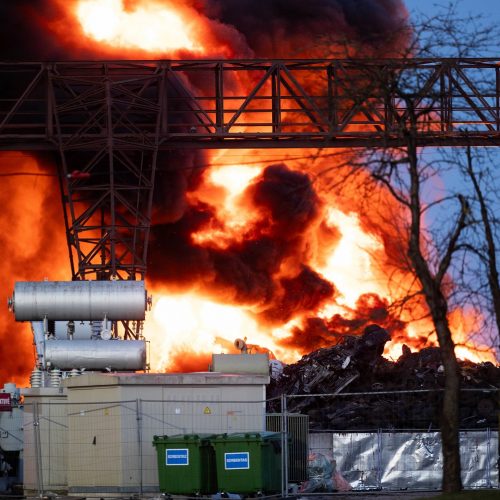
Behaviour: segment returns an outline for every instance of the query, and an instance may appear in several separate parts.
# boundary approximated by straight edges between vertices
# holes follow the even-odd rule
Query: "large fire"
[[[320,173],[340,160],[320,152],[313,157],[308,150],[301,152],[240,151],[203,153],[204,168],[196,168],[197,156],[178,158],[195,167],[166,174],[162,188],[171,196],[159,196],[154,208],[148,287],[155,299],[153,310],[146,322],[145,336],[151,343],[150,361],[152,370],[206,370],[211,352],[230,352],[237,337],[268,349],[284,362],[292,362],[309,351],[339,342],[343,335],[358,335],[367,324],[378,323],[390,332],[393,340],[387,345],[385,356],[398,358],[404,343],[414,350],[436,343],[423,301],[412,302],[412,308],[405,308],[403,299],[416,288],[412,275],[405,266],[404,214],[387,193],[373,185],[360,196],[355,185],[345,185],[341,195],[329,190]],[[324,57],[338,54],[342,47],[341,38],[353,38],[353,46],[364,54],[393,55],[398,43],[388,34],[401,33],[399,43],[405,43],[405,31],[396,29],[405,24],[407,13],[400,0],[365,3],[367,24],[354,10],[351,2],[318,1],[305,9],[303,0],[280,1],[168,0],[53,0],[66,24],[52,18],[46,23],[72,56],[164,58],[173,57]],[[450,320],[454,330],[458,356],[476,361],[496,360],[494,354],[473,341],[466,333],[475,329],[466,312],[454,312]],[[63,240],[63,228],[57,227],[57,235]],[[243,80],[232,83],[236,87],[246,85]],[[335,41],[331,38],[333,30],[340,35]],[[37,279],[33,273],[25,278]]]
[[[69,278],[67,259],[63,251],[57,251],[65,247],[64,222],[59,204],[54,202],[59,196],[55,174],[50,172],[43,163],[21,153],[0,153],[2,185],[0,192],[3,226],[0,235],[0,271],[4,278],[1,296],[2,307],[0,313],[2,323],[1,336],[1,346],[0,381],[12,381],[19,384],[26,384],[27,377],[33,366],[35,356],[31,340],[31,332],[28,325],[14,325],[5,305],[11,293],[11,285],[16,281],[27,281],[42,280],[46,278],[64,280]],[[5,277],[9,277],[9,285],[5,282]],[[40,214],[44,214],[43,223],[40,218]]]
[[[187,293],[177,293],[174,285],[167,296],[161,287],[157,289],[152,321],[147,324],[147,336],[155,347],[152,357],[153,367],[164,369],[184,369],[190,352],[207,355],[199,360],[205,362],[210,352],[230,352],[232,343],[237,338],[246,338],[269,349],[283,362],[292,362],[311,349],[331,345],[339,341],[342,334],[358,334],[368,323],[380,323],[392,333],[393,340],[387,344],[385,355],[396,360],[400,356],[402,343],[414,350],[437,344],[429,318],[415,319],[424,315],[402,309],[397,314],[391,311],[391,304],[403,299],[411,290],[413,279],[409,273],[395,285],[387,276],[397,264],[383,263],[388,248],[381,237],[364,229],[357,213],[324,203],[321,216],[306,234],[308,242],[306,251],[283,259],[273,275],[276,282],[290,278],[284,287],[270,302],[238,299],[235,291],[226,289],[226,283],[215,286],[213,276],[207,274],[190,281]],[[213,169],[199,189],[189,194],[192,202],[198,197],[206,204],[211,196],[217,213],[203,229],[190,233],[193,246],[205,250],[237,252],[245,240],[255,238],[255,231],[263,222],[257,206],[248,206],[248,191],[252,191],[265,171],[262,167],[230,165]],[[462,358],[476,361],[496,360],[491,350],[472,342],[465,332],[475,329],[471,319],[457,312],[450,317],[455,335],[457,354]],[[296,291],[299,295],[305,293],[307,297],[292,301],[294,308],[292,313],[284,296],[298,284],[292,280],[301,274],[296,267],[305,263],[323,280],[335,284],[335,293],[327,293],[316,302],[310,302],[306,308],[301,307],[303,301],[307,301],[316,290],[302,283]],[[426,306],[421,302],[415,305],[423,312]],[[178,264],[182,266],[182,252]],[[153,291],[158,283],[152,282]],[[235,175],[241,169],[242,176]]]

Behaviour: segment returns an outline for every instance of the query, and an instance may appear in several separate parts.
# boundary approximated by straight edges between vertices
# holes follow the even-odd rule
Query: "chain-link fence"
[[[315,430],[371,430],[375,429],[394,430],[436,430],[440,428],[440,418],[443,394],[443,389],[423,390],[352,392],[344,392],[336,394],[306,394],[288,395],[285,400],[287,412],[307,414],[310,420],[310,429]],[[498,428],[498,408],[500,393],[498,389],[464,389],[460,391],[459,406],[460,429],[475,429]],[[268,405],[271,410],[277,408],[282,403],[275,400]]]
[[[51,400],[24,404],[24,487],[26,492],[40,494],[47,492],[78,494],[90,496],[109,493],[118,494],[139,494],[158,491],[158,468],[157,455],[152,443],[154,436],[186,434],[214,434],[244,432],[262,432],[265,428],[265,401],[220,401],[195,399],[155,400],[142,399],[93,403],[71,403]]]
[[[441,486],[443,465],[439,428],[443,390],[408,390],[404,391],[379,391],[331,394],[303,394],[285,396],[283,404],[287,413],[295,412],[308,414],[309,420],[309,443],[308,480],[302,484],[302,492],[322,492],[338,489],[369,490],[439,490]],[[463,484],[465,488],[499,488],[499,445],[498,441],[499,419],[498,407],[499,390],[493,389],[463,389],[460,394],[459,414],[460,428],[460,450]]]
[[[282,434],[283,456],[282,496],[291,491],[326,491],[340,487],[361,490],[440,489],[442,467],[438,414],[439,393],[428,391],[363,393],[353,394],[288,396],[266,401],[246,400],[243,394],[237,400],[223,401],[214,393],[213,397],[197,396],[197,388],[192,388],[187,396],[171,396],[162,400],[141,398],[133,400],[73,403],[61,398],[46,397],[26,403],[24,410],[24,486],[27,493],[41,495],[47,492],[76,494],[89,497],[106,494],[125,495],[159,492],[157,453],[152,443],[154,436],[185,434],[211,434],[274,431]],[[473,394],[469,390],[464,397],[468,408],[460,415],[464,430],[461,434],[462,466],[465,487],[498,488],[498,429],[497,392],[482,390]],[[318,460],[321,456],[327,466],[323,471],[329,482],[317,485],[310,482],[322,472]]]

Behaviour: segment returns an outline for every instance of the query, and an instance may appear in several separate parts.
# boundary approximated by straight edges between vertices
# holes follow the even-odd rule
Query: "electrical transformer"
[[[66,281],[17,282],[12,296],[9,300],[9,307],[15,316],[16,321],[30,321],[36,349],[36,364],[31,376],[31,387],[58,386],[63,378],[77,375],[85,371],[142,371],[147,368],[146,343],[144,339],[125,340],[118,337],[116,327],[117,322],[124,321],[143,322],[149,302],[143,281]]]

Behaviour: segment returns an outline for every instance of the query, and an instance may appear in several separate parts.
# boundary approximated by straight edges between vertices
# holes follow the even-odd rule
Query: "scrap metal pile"
[[[391,338],[387,332],[376,325],[369,325],[360,337],[346,337],[342,343],[332,347],[320,349],[305,356],[295,364],[287,365],[280,376],[272,380],[268,390],[268,398],[276,398],[269,403],[269,411],[280,412],[280,402],[278,395],[287,394],[287,412],[309,414],[311,428],[328,430],[403,429],[439,429],[439,418],[444,382],[444,371],[439,348],[430,347],[414,353],[404,345],[402,354],[396,362],[385,359],[382,355],[385,344]],[[462,429],[496,427],[500,379],[500,367],[488,362],[478,364],[468,361],[459,361],[461,375],[460,420]]]

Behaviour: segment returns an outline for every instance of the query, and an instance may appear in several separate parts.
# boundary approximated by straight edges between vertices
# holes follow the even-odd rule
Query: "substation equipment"
[[[59,386],[61,378],[77,375],[83,371],[140,371],[146,369],[146,339],[125,340],[118,337],[116,326],[117,321],[134,321],[142,324],[149,300],[143,281],[110,280],[112,281],[30,282],[17,282],[12,296],[9,300],[9,306],[17,321],[27,321],[31,322],[36,354],[36,364],[31,376],[31,387]]]
[[[23,415],[20,390],[15,384],[10,383],[6,383],[0,391],[0,492],[9,491],[16,485],[22,483],[23,475]]]
[[[60,434],[60,429],[38,420],[38,408],[46,412],[57,401],[65,401],[66,391],[61,385],[64,380],[78,376],[86,372],[128,372],[145,371],[147,367],[146,342],[144,338],[124,339],[118,337],[117,321],[135,322],[135,331],[142,331],[142,324],[150,299],[147,295],[143,281],[111,281],[30,282],[18,282],[8,303],[17,321],[30,322],[33,335],[35,351],[35,364],[30,378],[31,388],[22,391],[26,404],[23,411],[20,389],[8,383],[0,394],[0,491],[11,491],[21,483],[35,483],[44,479],[42,459],[46,453],[47,441],[40,438],[40,429],[50,428],[51,432],[44,435],[54,440],[54,434]],[[38,437],[36,443],[31,439],[26,439],[23,429],[36,429]],[[45,463],[58,459],[54,457],[46,457]],[[61,451],[66,448],[65,443],[60,443]]]

